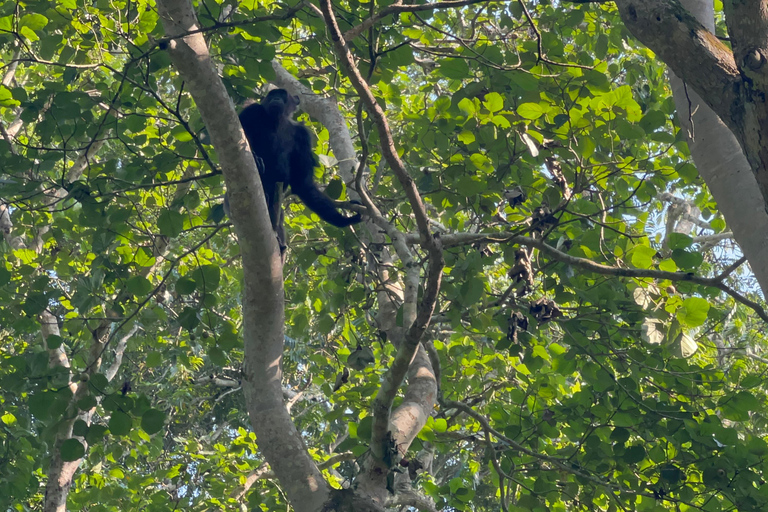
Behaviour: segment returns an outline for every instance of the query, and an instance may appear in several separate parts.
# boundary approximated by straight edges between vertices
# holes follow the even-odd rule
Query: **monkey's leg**
[[[285,262],[287,243],[286,234],[284,226],[284,211],[280,207],[280,212],[278,228],[276,232],[277,239],[280,250],[281,258],[283,265]]]
[[[270,218],[272,222],[273,230],[276,234],[281,253],[283,256],[287,247],[287,242],[284,224],[284,211],[282,206],[284,197],[284,187],[283,183],[277,183],[274,191],[270,205]]]

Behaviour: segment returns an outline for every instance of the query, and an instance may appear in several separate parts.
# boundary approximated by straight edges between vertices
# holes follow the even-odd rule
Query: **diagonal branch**
[[[419,305],[415,318],[399,347],[394,361],[384,378],[380,389],[373,403],[374,418],[372,427],[371,450],[376,464],[386,475],[387,461],[389,424],[391,409],[396,395],[414,358],[421,339],[432,317],[439,293],[444,263],[440,238],[430,233],[430,226],[425,207],[413,180],[409,175],[403,162],[398,155],[386,116],[355,64],[353,56],[339,28],[330,0],[322,0],[320,6],[337,55],[347,75],[373,119],[378,131],[383,155],[398,179],[408,198],[416,219],[421,242],[428,253],[427,280],[422,300]],[[408,270],[416,270],[412,265]]]
[[[693,273],[681,272],[674,272],[650,269],[626,268],[600,264],[588,259],[569,255],[549,245],[543,240],[520,235],[508,234],[457,233],[449,235],[443,235],[442,240],[445,247],[469,244],[480,242],[485,243],[502,243],[517,244],[538,249],[549,256],[556,260],[597,274],[621,277],[640,278],[647,278],[677,282],[684,281],[715,288],[724,292],[740,303],[750,308],[764,321],[768,323],[768,313],[761,305],[738,292],[725,284],[724,279],[739,265],[743,263],[743,259],[738,260],[721,275],[711,278],[697,276]],[[413,233],[407,236],[407,243],[415,244],[419,242],[419,237]]]
[[[398,179],[413,209],[422,242],[428,250],[434,249],[436,244],[432,239],[429,228],[429,222],[423,202],[413,180],[409,175],[403,162],[398,155],[388,121],[382,108],[374,96],[354,62],[354,58],[341,32],[332,8],[331,0],[323,0],[320,5],[334,46],[335,52],[345,70],[348,77],[373,119],[378,131],[383,155]]]

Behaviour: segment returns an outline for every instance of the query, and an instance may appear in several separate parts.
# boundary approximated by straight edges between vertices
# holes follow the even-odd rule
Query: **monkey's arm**
[[[293,146],[290,157],[290,181],[291,191],[295,194],[313,211],[323,220],[337,227],[345,227],[361,221],[360,213],[350,217],[343,216],[338,210],[334,201],[319,189],[314,180],[314,169],[317,165],[317,160],[312,147],[311,135],[305,126],[296,123],[293,140]]]

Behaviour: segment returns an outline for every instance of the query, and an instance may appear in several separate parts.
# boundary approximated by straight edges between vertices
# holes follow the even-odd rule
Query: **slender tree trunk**
[[[172,62],[184,80],[186,89],[195,101],[217,152],[228,190],[231,213],[241,252],[243,271],[243,297],[242,301],[244,353],[243,386],[246,404],[260,450],[279,481],[281,489],[294,511],[303,512],[317,512],[323,509],[331,493],[331,489],[311,457],[285,406],[282,396],[282,360],[284,333],[284,295],[281,257],[269,218],[258,171],[231,101],[215,67],[190,0],[162,0],[157,2],[158,12],[167,36],[171,38],[167,48]]]

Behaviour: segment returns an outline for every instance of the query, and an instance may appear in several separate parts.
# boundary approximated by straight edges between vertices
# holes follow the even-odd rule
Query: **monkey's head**
[[[275,115],[281,115],[290,118],[296,110],[300,102],[299,96],[292,96],[284,89],[272,89],[267,95],[263,102],[264,107],[271,113]]]

